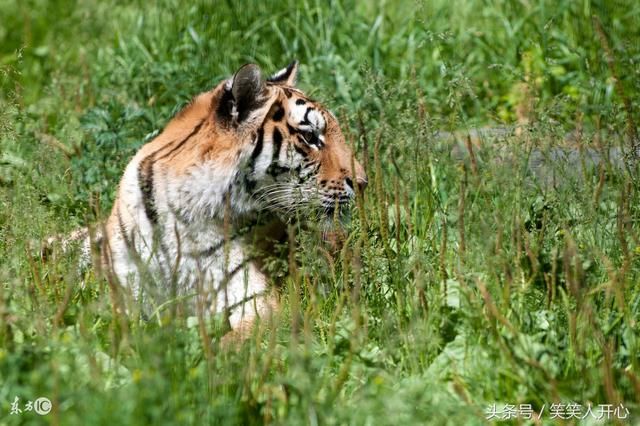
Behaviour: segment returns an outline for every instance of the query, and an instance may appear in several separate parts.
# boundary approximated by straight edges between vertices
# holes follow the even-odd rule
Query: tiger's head
[[[238,197],[246,195],[254,207],[291,215],[303,210],[316,212],[325,218],[340,217],[355,196],[357,191],[363,192],[367,184],[366,173],[349,148],[335,116],[321,104],[311,99],[295,87],[298,63],[294,62],[269,78],[264,78],[258,66],[253,64],[248,64],[239,69],[233,77],[222,84],[216,111],[217,119],[222,126],[242,141],[239,156],[239,171],[235,179]]]

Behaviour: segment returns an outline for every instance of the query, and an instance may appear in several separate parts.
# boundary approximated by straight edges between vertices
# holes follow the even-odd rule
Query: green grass
[[[550,403],[623,404],[631,411],[631,423],[640,421],[640,195],[635,167],[619,169],[604,161],[600,167],[580,172],[579,163],[548,163],[546,173],[555,176],[555,185],[536,180],[529,166],[530,156],[549,153],[571,130],[580,129],[572,146],[578,151],[623,146],[640,108],[640,3],[631,1],[465,1],[393,2],[250,1],[239,7],[233,2],[153,2],[0,0],[0,424],[49,422],[62,425],[85,424],[291,423],[296,424],[483,424],[489,404],[531,404],[536,411],[545,406],[542,423],[555,424],[548,411]],[[145,322],[114,313],[107,284],[90,271],[80,276],[76,256],[60,254],[47,263],[34,256],[29,243],[106,217],[120,174],[129,157],[195,94],[208,89],[246,62],[257,62],[265,70],[278,70],[295,57],[301,61],[300,87],[335,111],[348,138],[367,167],[370,182],[363,208],[354,210],[348,242],[339,254],[327,254],[314,230],[297,229],[295,243],[269,264],[282,296],[283,311],[277,321],[233,351],[221,351],[215,331],[205,338],[191,320],[179,318]],[[486,140],[472,158],[458,159],[437,132],[512,125],[520,120],[524,132]],[[10,404],[17,395],[23,402],[47,395],[54,403],[54,412],[41,418],[32,413],[9,416]],[[288,250],[295,255],[295,269],[289,272]],[[613,64],[607,65],[607,43]]]

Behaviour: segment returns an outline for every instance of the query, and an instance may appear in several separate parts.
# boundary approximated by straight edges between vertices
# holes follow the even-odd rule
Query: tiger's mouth
[[[347,192],[333,193],[324,191],[318,188],[301,187],[293,188],[286,184],[273,184],[261,189],[256,198],[262,205],[262,209],[279,214],[284,221],[299,220],[315,222],[321,222],[323,226],[333,223],[344,225],[350,221],[352,207],[354,203],[354,197]]]
[[[347,202],[334,205],[322,207],[321,217],[318,225],[322,233],[322,240],[335,252],[341,249],[347,237],[347,229],[351,221],[351,202]]]
[[[350,223],[351,213],[351,208],[354,202],[349,198],[332,202],[323,202],[319,209],[322,218],[326,221],[343,225]]]
[[[324,216],[331,219],[336,217],[341,218],[348,218],[350,215],[351,206],[351,202],[342,203],[338,204],[338,203],[331,205],[324,205],[321,207],[321,211]]]

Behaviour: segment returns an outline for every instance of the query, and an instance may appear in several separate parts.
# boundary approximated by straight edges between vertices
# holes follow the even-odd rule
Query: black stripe
[[[303,105],[307,102],[303,99],[297,99],[295,103],[297,104],[295,105]]]
[[[168,202],[168,207],[171,212],[178,221],[184,224],[189,224],[193,221],[190,221],[186,216],[185,218],[184,214],[179,210],[180,209],[170,202]]]
[[[155,159],[154,160],[155,153],[153,153],[140,162],[138,169],[138,179],[139,185],[142,195],[142,199],[146,216],[153,225],[157,224],[158,218],[153,192],[154,186],[154,178],[153,167]]]
[[[275,121],[280,121],[283,119],[284,115],[284,108],[280,105],[278,103],[277,108],[277,109],[271,118]]]
[[[168,157],[179,149],[192,137],[200,130],[205,120],[201,120],[187,136],[167,152],[156,158],[156,155],[171,145],[172,142],[155,151],[140,162],[138,169],[138,179],[139,185],[142,195],[142,200],[146,215],[153,226],[158,223],[158,215],[153,192],[154,188],[154,178],[153,165],[156,160]]]
[[[253,151],[251,155],[251,159],[252,171],[253,169],[253,164],[257,158],[261,153],[263,148],[263,144],[264,130],[263,128],[260,128],[258,132],[256,143],[256,144]]]
[[[290,134],[294,135],[295,134],[299,133],[299,130],[295,128],[288,123],[287,124],[287,128]]]
[[[227,306],[223,309],[227,312],[229,312],[259,297],[263,297],[266,293],[258,293],[260,294],[256,294],[249,296],[248,296],[233,304]]]
[[[210,257],[218,253],[219,250],[223,247],[226,242],[224,240],[206,249],[196,252],[187,253],[188,256],[194,258]]]
[[[287,173],[291,171],[291,168],[290,168],[286,166],[281,166],[277,164],[272,164],[267,168],[266,173],[275,178],[283,174]]]
[[[253,256],[245,259],[239,264],[235,266],[232,270],[227,272],[225,276],[221,281],[217,291],[226,291],[226,288],[233,277],[239,272],[245,269],[254,259]],[[231,305],[233,306],[227,307],[230,309],[236,305]],[[250,296],[253,297],[255,296]]]
[[[119,228],[121,235],[125,242],[126,247],[127,246],[128,250],[133,250],[134,246],[133,247],[133,243],[129,237],[121,215],[120,208],[118,207],[117,213],[117,217]]]
[[[243,181],[244,186],[245,190],[248,194],[252,194],[255,189],[257,183],[256,181],[251,179],[248,175],[245,175]]]
[[[178,150],[192,137],[198,132],[204,123],[204,120],[201,120],[194,128],[191,133],[177,144],[169,151],[165,153],[157,159],[163,159],[169,156]]]
[[[244,174],[243,181],[244,187],[246,192],[250,194],[253,192],[256,186],[256,182],[251,176],[255,169],[255,161],[262,151],[263,147],[264,129],[261,127],[258,132],[255,146],[250,158],[250,161],[248,165],[248,173]]]
[[[192,252],[187,253],[187,255],[193,258],[197,258],[208,257],[218,254],[218,251],[224,247],[224,245],[232,242],[248,234],[253,228],[262,222],[258,219],[253,219],[248,221],[245,225],[236,230],[232,235],[227,238],[222,240],[206,249],[198,251]]]
[[[302,156],[304,157],[302,158],[307,158],[308,154],[308,152],[303,149],[299,146],[295,144],[293,144],[294,150]],[[303,141],[302,143],[304,143]]]
[[[273,147],[272,162],[276,162],[278,161],[283,139],[282,135],[278,128],[274,128],[273,137]]]
[[[303,119],[300,123],[300,124],[305,125],[309,125],[311,124],[309,120],[308,121],[308,116],[309,112],[314,108],[308,107],[306,111]]]

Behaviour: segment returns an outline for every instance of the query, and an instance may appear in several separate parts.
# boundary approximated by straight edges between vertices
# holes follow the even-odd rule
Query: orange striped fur
[[[204,306],[209,314],[227,310],[232,328],[244,328],[257,317],[268,314],[278,304],[253,250],[268,238],[261,227],[254,227],[244,234],[245,225],[266,217],[283,221],[274,229],[282,231],[282,223],[295,218],[300,211],[311,212],[311,217],[325,222],[348,207],[357,189],[363,190],[367,182],[366,174],[349,149],[335,117],[320,104],[310,99],[294,86],[298,66],[296,61],[267,80],[256,65],[245,65],[231,78],[222,82],[212,90],[199,95],[169,122],[161,134],[141,148],[125,169],[111,214],[105,228],[103,262],[112,270],[120,285],[130,289],[135,297],[150,308],[176,296],[183,296],[189,301],[188,306]]]

